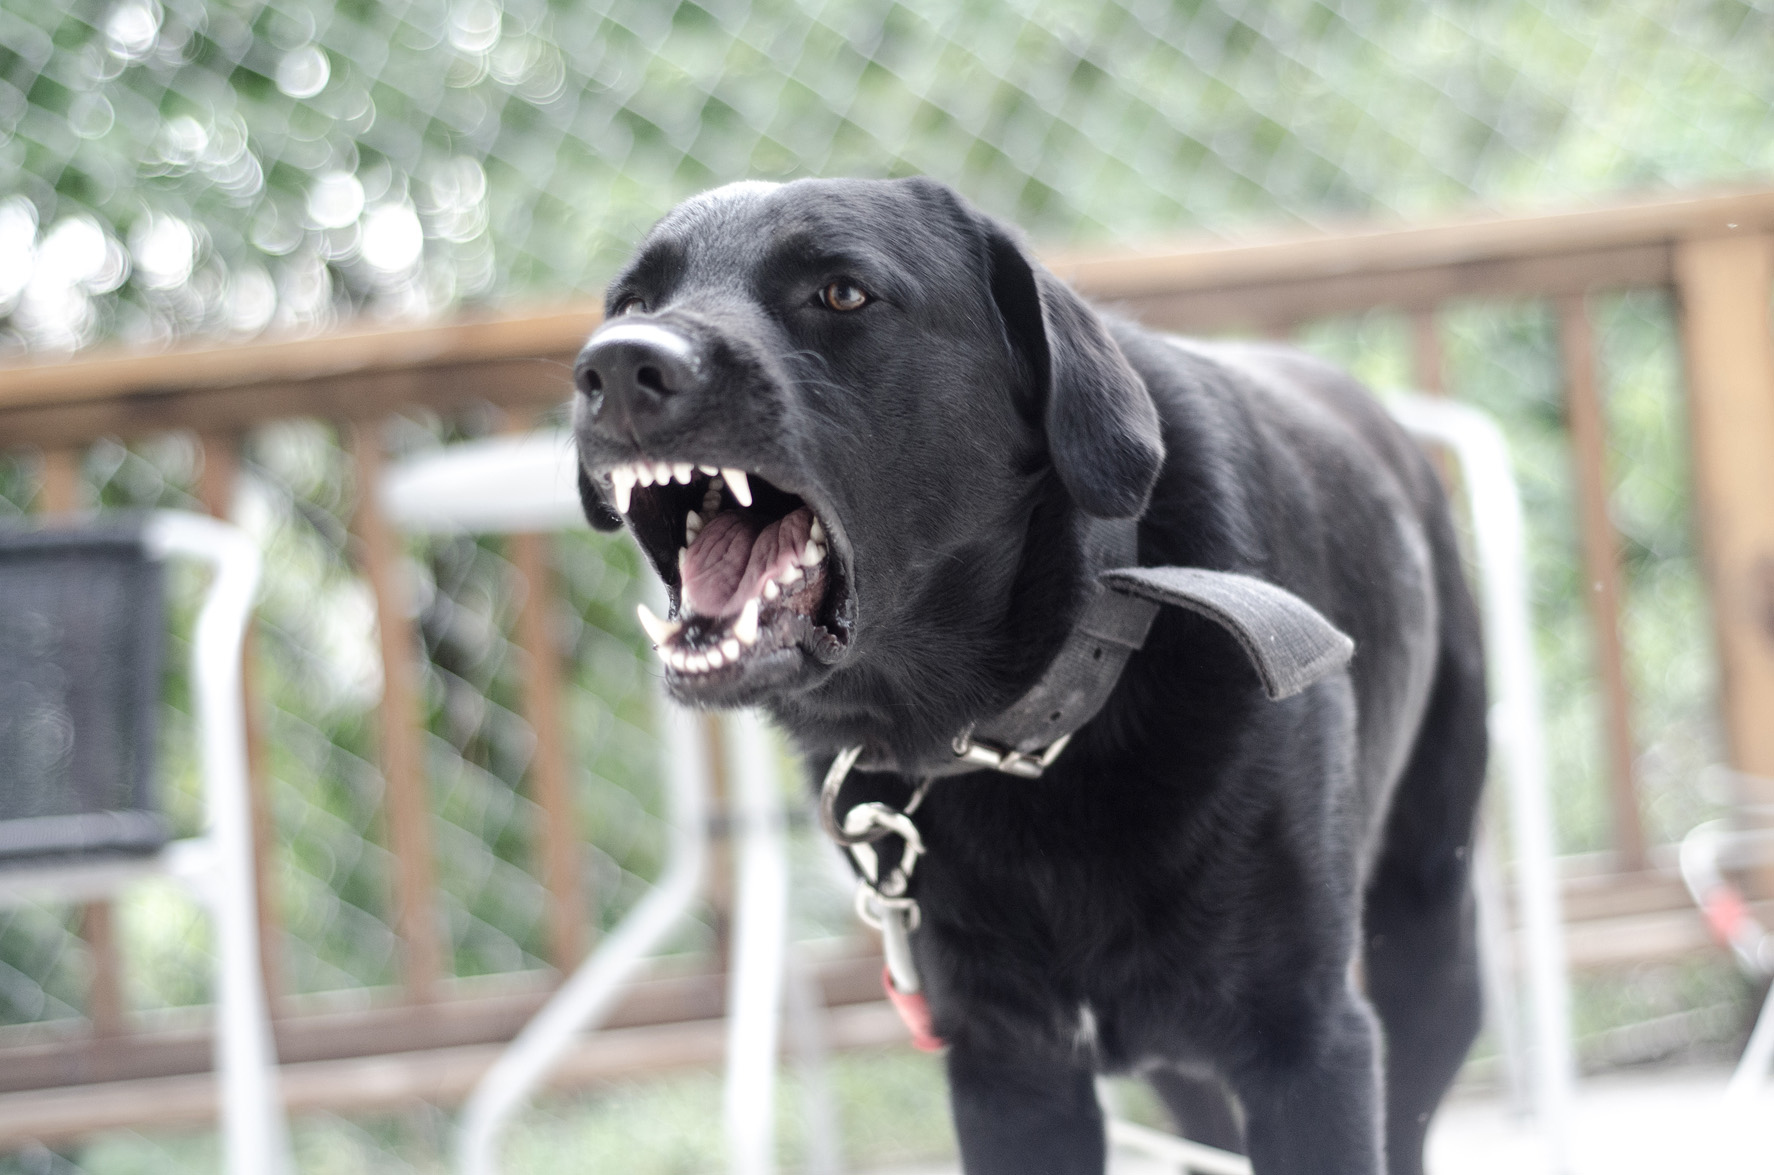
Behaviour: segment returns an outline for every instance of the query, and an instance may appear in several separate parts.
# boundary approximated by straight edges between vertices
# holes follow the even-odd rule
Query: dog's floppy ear
[[[981,216],[987,242],[991,290],[1012,346],[1022,355],[1042,396],[1045,431],[1055,470],[1079,508],[1098,518],[1135,518],[1144,512],[1165,454],[1157,412],[1146,387],[1094,312],[1066,285],[1028,257],[1003,227]]]
[[[600,531],[610,532],[620,529],[624,520],[605,500],[591,481],[583,467],[577,469],[577,488],[582,508],[591,526]]]
[[[1272,701],[1290,697],[1350,662],[1355,642],[1302,598],[1274,584],[1243,574],[1188,567],[1121,567],[1104,572],[1099,579],[1108,588],[1158,603],[1183,608],[1213,620],[1237,639]]]

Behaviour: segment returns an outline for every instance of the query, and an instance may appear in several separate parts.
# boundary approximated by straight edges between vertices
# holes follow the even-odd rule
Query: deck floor
[[[1580,1084],[1574,1119],[1571,1175],[1774,1175],[1774,1082],[1746,1106],[1727,1106],[1723,1091],[1729,1072],[1719,1068],[1649,1068],[1586,1079]],[[1515,1116],[1502,1098],[1464,1094],[1445,1103],[1431,1136],[1428,1168],[1432,1175],[1552,1175],[1545,1150],[1532,1122]],[[1109,1175],[1175,1175],[1174,1169],[1129,1155],[1116,1155]],[[956,1165],[939,1165],[876,1172],[871,1175],[960,1175]]]

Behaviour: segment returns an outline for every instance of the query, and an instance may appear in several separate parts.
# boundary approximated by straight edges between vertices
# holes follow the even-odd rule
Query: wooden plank
[[[264,340],[241,344],[200,344],[147,353],[121,347],[98,350],[67,359],[53,359],[0,367],[0,407],[49,404],[135,395],[182,395],[185,391],[338,379],[345,376],[481,364],[546,355],[573,356],[602,317],[596,306],[581,305],[520,314],[394,327],[358,327],[304,338]]]
[[[217,1100],[214,1079],[206,1074],[0,1095],[0,1148],[60,1143],[105,1130],[204,1124],[215,1120]],[[464,1099],[501,1053],[501,1046],[482,1045],[337,1061],[283,1065],[279,1082],[287,1108],[293,1112],[385,1110],[419,1103],[454,1104]],[[650,1072],[719,1064],[725,1053],[726,1025],[721,1019],[597,1032],[573,1047],[550,1075],[551,1088],[572,1088]],[[830,1047],[845,1049],[899,1044],[907,1040],[905,1027],[888,1003],[880,1001],[831,1010],[823,1027]]]
[[[1119,284],[1119,274],[1079,279],[1078,286],[1087,296],[1120,309],[1150,326],[1185,331],[1267,331],[1273,327],[1354,313],[1378,307],[1421,310],[1460,300],[1528,299],[1597,290],[1665,286],[1672,276],[1669,245],[1654,245],[1552,256],[1484,258],[1429,268],[1323,274],[1281,274],[1270,280],[1221,285],[1197,285],[1188,265],[1179,265],[1172,284],[1161,284],[1158,270],[1142,275],[1139,283]]]
[[[83,444],[99,436],[136,437],[182,428],[202,432],[243,432],[267,420],[306,416],[342,421],[376,421],[410,405],[444,411],[484,402],[502,405],[551,406],[565,402],[571,394],[570,353],[537,352],[537,357],[446,366],[364,371],[303,380],[260,381],[221,387],[198,387],[176,392],[153,390],[67,396],[42,402],[19,401],[8,407],[0,404],[0,447],[31,445],[50,447]],[[0,371],[0,383],[11,376]]]
[[[1413,227],[1358,224],[1286,236],[1274,235],[1255,243],[1208,240],[1082,255],[1053,254],[1044,258],[1055,272],[1089,290],[1112,290],[1127,298],[1154,292],[1259,285],[1325,277],[1458,268],[1478,261],[1505,261],[1621,251],[1711,233],[1724,233],[1728,224],[1747,232],[1758,226],[1774,227],[1774,188],[1729,192],[1699,193],[1536,215],[1467,217]]]
[[[446,994],[423,1006],[405,1003],[403,992],[376,992],[372,1006],[313,1010],[314,999],[290,998],[288,1014],[274,1026],[279,1060],[289,1064],[510,1041],[553,991],[538,972],[516,978],[503,976],[495,985],[451,983]],[[9,1035],[25,1038],[0,1047],[0,1093],[110,1080],[135,1079],[207,1072],[213,1063],[212,1036],[206,1023],[139,1033],[99,1048],[98,1042],[70,1038],[48,1026],[11,1029]],[[608,1028],[629,1028],[715,1018],[724,1013],[728,982],[726,975],[706,967],[686,971],[671,964],[656,964],[626,986],[604,1024]],[[881,958],[873,944],[857,944],[858,950],[817,960],[811,968],[825,1007],[871,1002],[881,997]]]
[[[1685,241],[1676,254],[1696,498],[1722,679],[1722,708],[1731,766],[1764,782],[1746,783],[1742,803],[1774,804],[1774,338],[1769,319],[1770,290],[1774,285],[1774,233],[1744,233]],[[1774,893],[1774,869],[1757,879],[1762,894]]]
[[[397,931],[402,947],[404,983],[410,998],[419,1004],[431,1000],[442,965],[441,941],[435,904],[431,819],[423,761],[417,683],[417,639],[408,612],[412,591],[403,572],[399,541],[380,510],[376,494],[383,458],[379,426],[359,423],[351,428],[350,445],[354,459],[357,499],[354,523],[362,563],[376,602],[383,673],[383,694],[378,711],[388,844],[397,861],[395,902]]]
[[[282,923],[272,878],[272,855],[278,843],[275,835],[263,719],[255,682],[255,632],[250,622],[242,643],[242,684],[248,771],[248,797],[252,831],[254,876],[262,979],[269,1013],[274,1017],[280,1014],[283,983]],[[200,436],[202,463],[198,496],[213,517],[228,519],[238,481],[241,443],[238,434]]]
[[[1618,538],[1609,513],[1610,483],[1606,458],[1606,426],[1596,369],[1595,342],[1585,299],[1577,294],[1557,300],[1569,431],[1574,456],[1586,602],[1589,613],[1602,692],[1609,795],[1614,844],[1622,869],[1637,872],[1648,866],[1636,776],[1636,751],[1619,618],[1621,591]]]
[[[1709,953],[1720,953],[1697,909],[1690,908],[1592,921],[1567,926],[1565,936],[1567,960],[1573,971],[1596,970]],[[1522,948],[1518,943],[1514,957],[1522,958]]]
[[[516,641],[527,657],[523,699],[523,714],[537,739],[528,777],[539,817],[537,832],[541,874],[549,896],[548,920],[550,961],[564,975],[578,964],[586,948],[588,921],[576,807],[573,801],[562,717],[560,657],[549,631],[549,615],[554,597],[546,536],[528,533],[511,535],[508,546],[513,563],[526,584],[516,626]]]
[[[1509,270],[1508,262],[1551,259],[1582,268],[1582,255],[1633,255],[1621,273],[1590,279],[1649,285],[1644,273],[1669,241],[1731,225],[1774,226],[1774,189],[1681,195],[1537,216],[1463,218],[1420,228],[1364,225],[1242,243],[1209,240],[1087,256],[1052,254],[1048,264],[1093,296],[1134,301],[1191,291],[1248,290],[1364,275],[1391,277],[1422,270],[1472,275],[1497,262],[1519,277],[1505,285],[1519,293],[1524,270]],[[600,318],[597,308],[587,305],[534,313],[412,326],[350,330],[300,339],[275,339],[237,345],[201,345],[148,354],[108,349],[69,359],[0,367],[0,437],[10,444],[12,410],[134,397],[182,397],[189,391],[275,386],[287,397],[295,386],[313,382],[377,384],[374,376],[397,372],[450,370],[542,355],[568,361]],[[337,415],[302,406],[299,393],[283,412],[261,411],[260,416]],[[1418,305],[1434,301],[1419,289],[1409,295]],[[1193,312],[1180,317],[1208,323],[1214,316]],[[1347,289],[1337,305],[1351,306]]]

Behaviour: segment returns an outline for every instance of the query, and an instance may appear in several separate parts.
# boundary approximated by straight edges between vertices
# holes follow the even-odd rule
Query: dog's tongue
[[[687,551],[681,571],[684,611],[707,617],[723,617],[739,613],[747,600],[761,593],[764,582],[777,577],[792,565],[807,542],[812,522],[811,510],[803,506],[782,518],[766,524],[750,510],[726,510],[709,520]]]

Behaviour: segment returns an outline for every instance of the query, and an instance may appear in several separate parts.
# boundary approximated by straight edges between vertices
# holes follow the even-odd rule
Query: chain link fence
[[[1050,247],[1083,247],[1467,209],[1540,207],[1651,187],[1768,180],[1774,167],[1774,1],[1756,0],[1518,0],[1421,4],[1392,0],[1013,0],[1007,3],[868,0],[395,0],[0,0],[0,363],[112,341],[134,344],[320,330],[355,314],[391,319],[592,294],[651,220],[688,193],[736,178],[930,173]],[[398,963],[372,726],[380,685],[371,596],[351,560],[352,463],[332,425],[289,420],[250,435],[234,515],[264,543],[270,566],[256,637],[287,990],[300,996],[394,983]],[[524,667],[511,630],[523,587],[496,539],[457,537],[408,544],[426,660],[422,694],[449,971],[462,977],[542,968],[545,894],[533,867],[535,814],[521,788],[534,737],[515,710]],[[1704,607],[1690,533],[1671,307],[1657,295],[1629,295],[1599,305],[1628,583],[1626,624],[1645,742],[1644,781],[1652,830],[1667,838],[1707,808],[1692,780],[1717,753]],[[1501,416],[1519,456],[1534,527],[1536,578],[1566,847],[1594,848],[1606,837],[1598,713],[1580,586],[1553,321],[1540,307],[1490,308],[1444,314],[1449,388]],[[571,667],[567,722],[595,919],[608,926],[645,888],[661,852],[644,646],[629,620],[639,566],[629,547],[582,533],[555,542],[555,640]],[[0,1026],[79,1025],[90,961],[66,909],[0,910]],[[174,893],[151,888],[123,905],[128,1005],[143,1014],[205,1002],[204,924]],[[194,506],[203,453],[188,437],[88,449],[82,485],[93,504]],[[1373,315],[1310,329],[1303,340],[1384,386],[1410,383],[1407,324]],[[0,1171],[176,1170],[192,1156],[113,1140],[76,1153],[0,1156]],[[175,648],[166,737],[179,819],[195,826],[194,788]],[[403,417],[386,439],[400,453],[495,431],[501,421]],[[0,454],[0,515],[32,509],[39,459]],[[410,1169],[373,1130],[335,1119],[334,1143],[376,1170]],[[188,627],[194,584],[175,592],[175,641]]]
[[[702,187],[745,176],[934,174],[1051,244],[1154,240],[1192,230],[1380,215],[1416,216],[1455,206],[1540,204],[1653,185],[1733,180],[1774,171],[1773,7],[1765,0],[1515,0],[1496,4],[1291,0],[939,3],[934,0],[620,0],[573,4],[531,0],[273,0],[5,0],[0,26],[0,345],[64,349],[108,336],[142,343],[194,331],[237,334],[322,325],[349,310],[421,315],[467,300],[552,296],[595,289],[637,234],[668,205]]]

